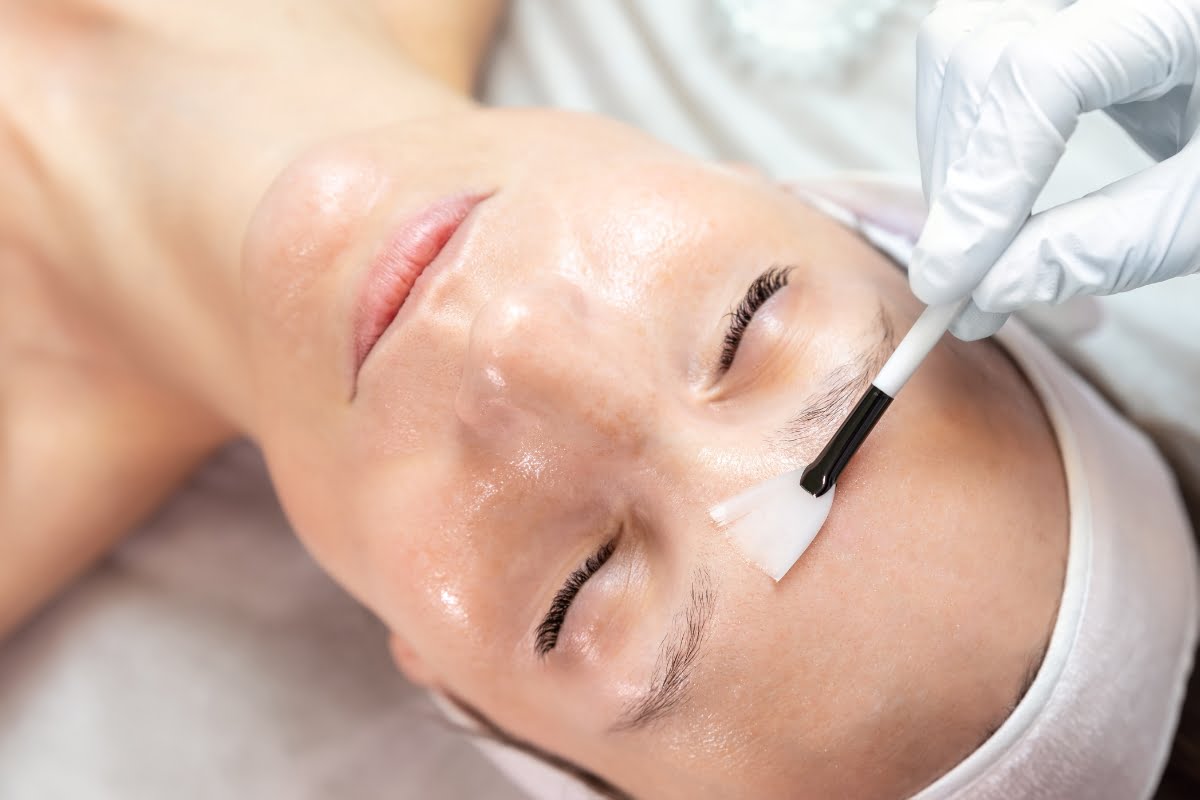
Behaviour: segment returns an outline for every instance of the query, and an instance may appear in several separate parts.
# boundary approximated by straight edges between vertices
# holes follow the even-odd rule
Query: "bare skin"
[[[165,15],[151,3],[0,3],[0,144],[0,398],[0,524],[5,551],[17,553],[0,568],[0,634],[10,630],[156,508],[209,453],[246,427],[227,398],[197,397],[198,365],[222,371],[214,352],[228,346],[227,320],[206,310],[192,314],[186,343],[149,329],[128,330],[131,300],[120,293],[147,273],[160,276],[159,295],[141,294],[132,305],[179,308],[182,293],[236,294],[240,239],[216,233],[217,226],[244,227],[258,196],[289,155],[338,129],[302,123],[337,107],[340,124],[353,130],[438,107],[416,102],[434,81],[467,93],[502,3],[492,0],[432,4],[402,0],[334,4],[288,20],[285,3],[267,3],[222,14],[176,9]],[[342,44],[325,58],[348,72],[379,76],[366,91],[376,98],[391,81],[396,106],[385,113],[351,103],[335,80],[305,86],[307,110],[281,115],[258,107],[258,97],[299,96],[283,55],[253,52],[235,75],[260,93],[237,104],[213,74],[234,76],[213,45],[238,39],[244,13],[256,12],[296,42],[288,52],[309,62],[307,43]],[[151,127],[126,118],[123,107],[183,95],[213,111],[202,130],[180,109],[162,109]],[[176,237],[193,198],[159,205],[174,181],[208,189],[207,228]],[[241,185],[231,185],[213,136],[231,151],[261,149],[264,163]],[[181,173],[157,174],[140,156],[157,149],[160,135],[172,137],[190,161]],[[197,52],[174,61],[168,77],[146,74],[143,66],[181,30]],[[376,52],[353,53],[361,63],[345,64],[367,28]],[[344,32],[340,40],[327,34],[323,21]],[[222,250],[211,259],[196,259],[191,253]],[[189,354],[173,367],[167,351]],[[147,352],[146,340],[158,339],[161,352]]]
[[[3,412],[0,535],[0,631],[9,630],[160,502],[204,455],[234,435],[260,443],[293,526],[320,563],[389,626],[398,664],[415,680],[468,700],[515,734],[598,772],[637,797],[733,797],[904,797],[951,767],[1008,713],[1050,630],[1061,586],[1066,524],[1065,492],[1053,437],[1034,396],[1007,358],[990,344],[943,343],[843,478],[831,522],[788,580],[777,587],[740,560],[708,524],[706,506],[813,454],[833,412],[780,442],[774,433],[834,376],[920,312],[895,267],[860,239],[760,177],[693,161],[612,122],[555,112],[480,110],[466,96],[499,3],[177,4],[125,2],[0,4],[0,108],[3,112],[0,215],[0,395]],[[421,277],[394,323],[361,366],[350,356],[357,287],[394,227],[436,201],[466,193],[481,197],[449,262]],[[627,722],[654,676],[656,652],[698,597],[709,625],[683,704],[640,727]],[[794,265],[788,282],[758,312],[728,370],[714,370],[731,309],[765,266]],[[538,623],[565,576],[611,537],[617,548],[578,596],[553,650],[536,651]]]

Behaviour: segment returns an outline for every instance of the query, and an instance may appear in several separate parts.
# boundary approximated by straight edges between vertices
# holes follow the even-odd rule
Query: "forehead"
[[[764,237],[777,245],[795,223],[792,213],[799,204],[794,196],[759,173],[738,167],[699,161],[659,147],[645,145],[640,137],[634,145],[564,150],[550,143],[534,156],[525,146],[502,189],[526,215],[521,226],[509,232],[527,242],[545,234],[544,227],[549,221],[587,257],[583,266],[603,267],[605,272],[619,272],[639,266],[638,276],[653,277],[655,264],[665,265],[682,260],[695,263],[733,237],[741,237],[741,248],[754,247],[747,236]],[[588,139],[586,130],[577,138]]]

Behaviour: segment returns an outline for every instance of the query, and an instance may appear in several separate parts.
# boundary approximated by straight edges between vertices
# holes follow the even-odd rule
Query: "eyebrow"
[[[661,641],[652,677],[648,687],[639,697],[629,703],[619,719],[610,729],[615,732],[626,732],[643,729],[677,710],[687,697],[691,687],[691,677],[697,664],[703,656],[716,601],[716,594],[708,574],[702,567],[694,575],[686,608],[676,614],[671,628]]]
[[[705,653],[705,646],[716,600],[716,594],[707,572],[700,568],[694,576],[687,606],[677,614],[671,629],[662,640],[649,687],[628,705],[618,720],[609,728],[614,732],[627,732],[643,729],[678,709],[687,698],[691,685],[690,679],[696,665]],[[895,345],[895,327],[881,301],[876,316],[877,339],[853,360],[832,370],[820,388],[806,400],[800,413],[791,419],[773,441],[776,445],[794,450],[825,434],[824,429],[839,422],[887,359]]]
[[[770,439],[770,445],[790,455],[800,452],[810,456],[823,446],[865,391],[895,348],[896,342],[894,323],[881,302],[874,323],[878,334],[877,338],[850,361],[829,371],[819,387],[803,401],[800,411],[779,429]]]

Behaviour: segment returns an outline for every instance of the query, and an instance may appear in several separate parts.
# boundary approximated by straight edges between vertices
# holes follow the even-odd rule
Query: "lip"
[[[352,333],[353,355],[353,378],[355,389],[363,365],[378,342],[395,321],[417,281],[430,267],[434,267],[474,208],[490,195],[482,194],[457,194],[440,200],[418,213],[401,221],[389,235],[383,247],[373,259],[358,296],[353,317]]]

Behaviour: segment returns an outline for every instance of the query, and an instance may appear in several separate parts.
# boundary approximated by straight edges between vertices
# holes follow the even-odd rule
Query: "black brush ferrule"
[[[802,489],[819,498],[832,488],[845,467],[894,399],[872,384],[816,459],[804,470],[800,482]]]

